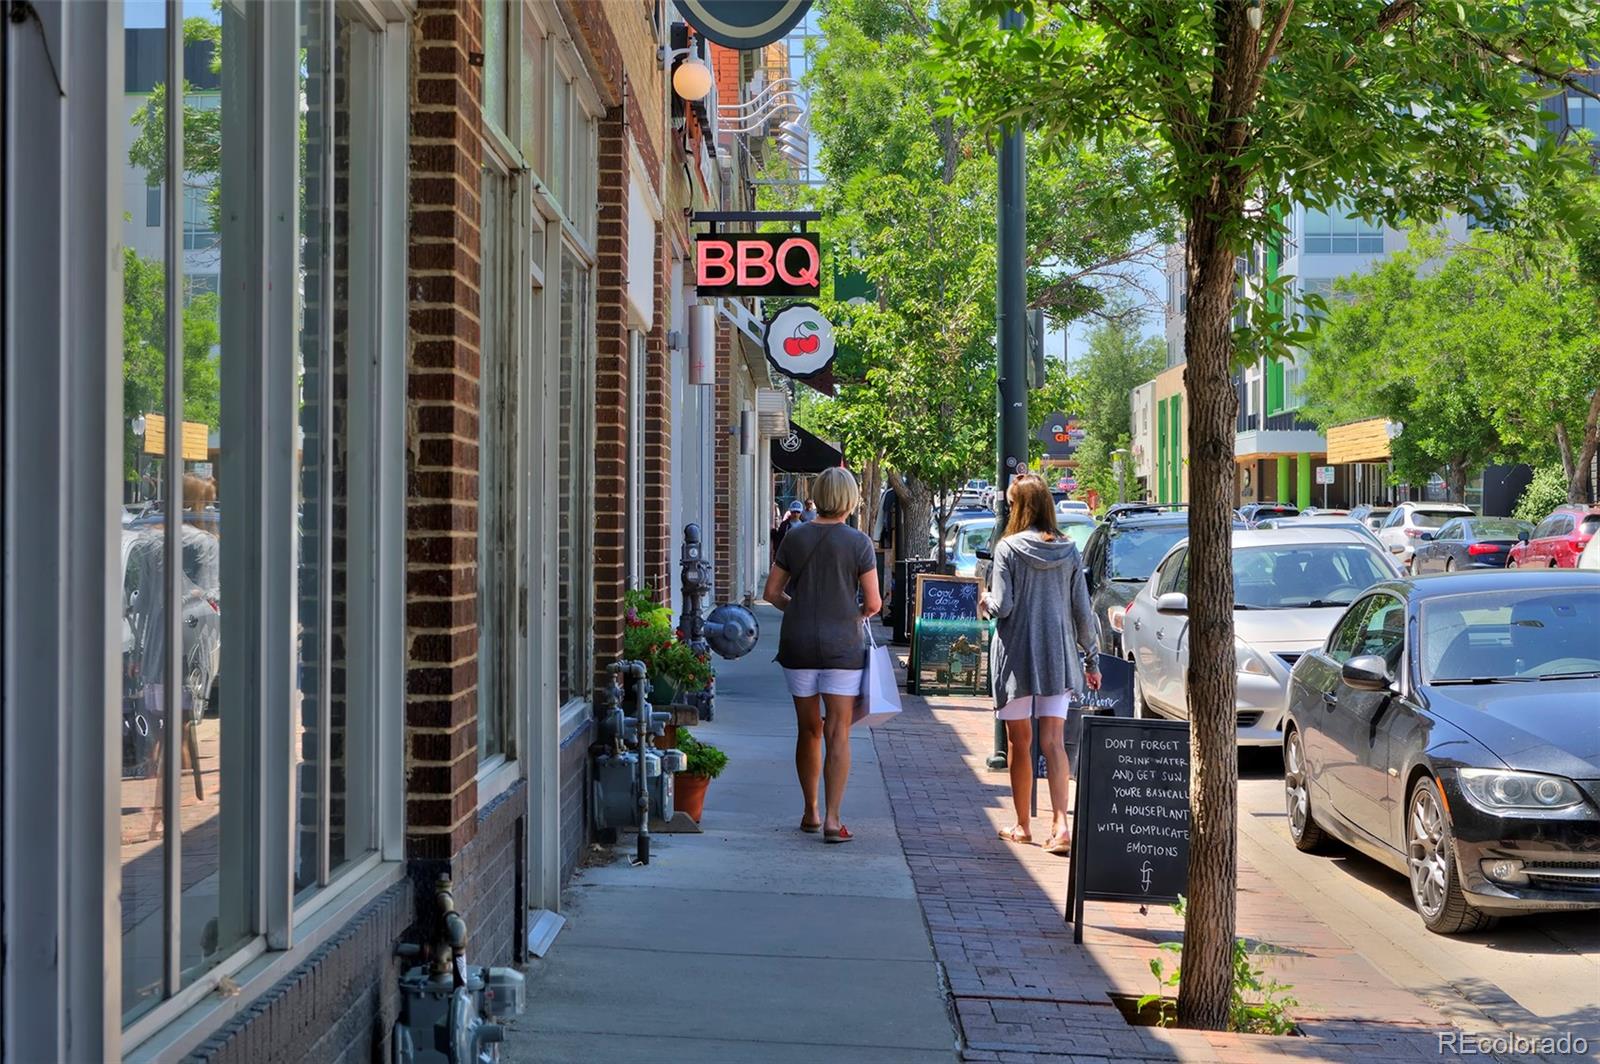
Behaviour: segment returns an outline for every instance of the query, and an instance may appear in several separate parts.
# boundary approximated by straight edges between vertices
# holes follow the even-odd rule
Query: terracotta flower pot
[[[707,788],[711,777],[681,772],[675,775],[674,788],[674,805],[676,809],[684,811],[698,823],[702,815]]]

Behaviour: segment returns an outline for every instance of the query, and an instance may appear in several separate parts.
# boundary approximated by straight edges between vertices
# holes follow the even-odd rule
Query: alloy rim
[[[1298,840],[1303,834],[1306,826],[1308,813],[1308,797],[1303,768],[1303,760],[1300,737],[1297,731],[1290,734],[1285,753],[1285,787],[1286,807],[1292,834]]]
[[[1430,919],[1438,915],[1445,905],[1447,870],[1443,843],[1444,820],[1440,806],[1431,784],[1424,783],[1417,788],[1412,800],[1409,821],[1408,862],[1413,896],[1418,908]]]

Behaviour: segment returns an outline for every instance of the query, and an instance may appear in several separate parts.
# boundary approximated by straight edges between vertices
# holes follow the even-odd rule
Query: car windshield
[[[1233,556],[1236,609],[1287,609],[1333,607],[1349,604],[1370,585],[1393,576],[1380,551],[1364,544],[1289,544],[1235,549]]]
[[[1464,515],[1461,511],[1436,510],[1415,510],[1411,517],[1411,523],[1414,527],[1432,529],[1441,527],[1450,520]]]
[[[977,550],[988,548],[993,532],[993,522],[964,525],[958,532],[956,553],[965,556],[974,556]]]
[[[1128,527],[1111,530],[1108,537],[1108,573],[1110,579],[1118,581],[1145,581],[1172,546],[1188,536],[1187,522],[1140,527]]]
[[[1525,522],[1508,519],[1487,519],[1470,522],[1472,533],[1477,539],[1500,539],[1515,540],[1520,533],[1531,531],[1531,525]]]
[[[1073,542],[1080,552],[1084,551],[1088,541],[1094,530],[1095,523],[1087,521],[1062,521],[1060,525],[1062,533]]]
[[[1425,600],[1420,615],[1421,662],[1423,683],[1472,683],[1546,680],[1600,674],[1600,597],[1591,585],[1583,587],[1480,591]]]

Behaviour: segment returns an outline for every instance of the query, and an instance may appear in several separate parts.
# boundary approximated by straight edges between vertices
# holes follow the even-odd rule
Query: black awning
[[[841,466],[844,459],[840,451],[798,425],[792,423],[790,436],[773,438],[769,443],[772,467],[779,471],[796,474],[817,474],[826,469]]]

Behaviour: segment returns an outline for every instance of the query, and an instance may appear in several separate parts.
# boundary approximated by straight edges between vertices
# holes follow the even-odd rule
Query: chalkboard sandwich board
[[[1088,899],[1167,904],[1187,892],[1189,849],[1189,727],[1187,722],[1086,715],[1078,755],[1077,790],[1065,919],[1074,925],[1074,942],[1082,942],[1083,903]]]
[[[976,577],[969,577],[922,573],[915,577],[914,612],[913,619],[926,619],[949,620],[978,618],[978,604],[981,586]]]

